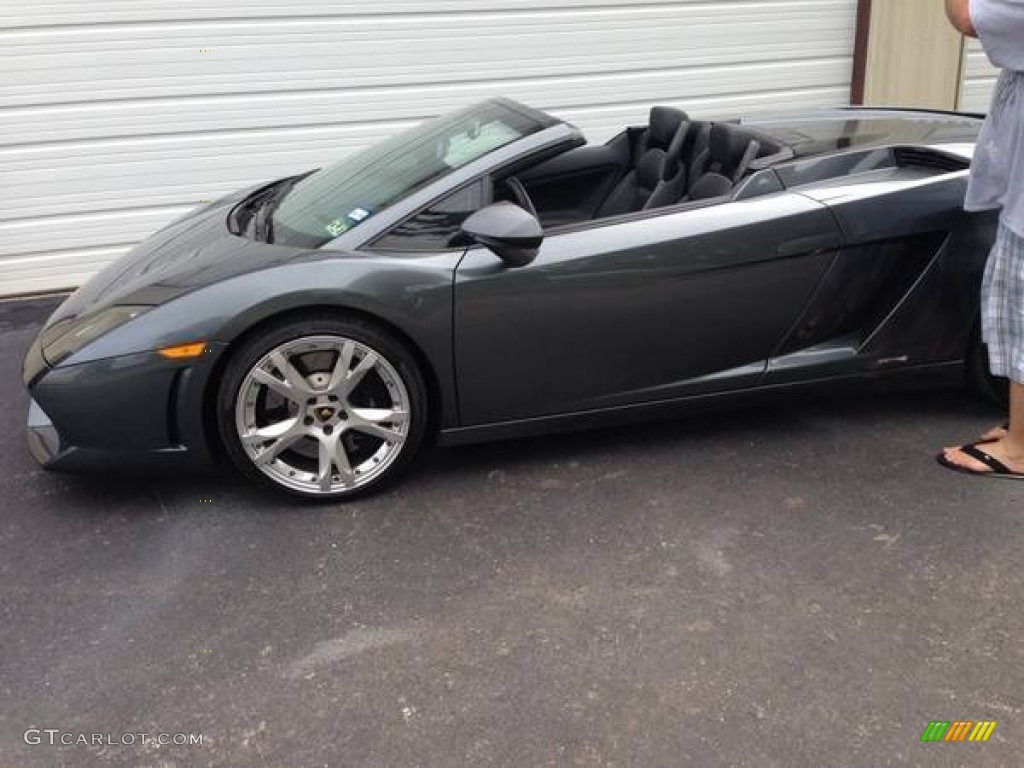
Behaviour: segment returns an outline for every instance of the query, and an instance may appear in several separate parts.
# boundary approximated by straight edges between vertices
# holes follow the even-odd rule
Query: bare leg
[[[984,446],[984,451],[1004,464],[1014,472],[1024,472],[1024,383],[1010,382],[1010,429],[1002,438]],[[990,471],[987,466],[968,456],[958,449],[954,448],[945,450],[946,459],[960,466],[980,472]]]

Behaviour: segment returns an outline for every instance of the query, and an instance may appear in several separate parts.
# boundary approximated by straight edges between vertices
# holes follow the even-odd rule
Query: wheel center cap
[[[325,422],[331,419],[335,413],[334,408],[327,406],[321,406],[315,410],[315,414],[320,420]]]

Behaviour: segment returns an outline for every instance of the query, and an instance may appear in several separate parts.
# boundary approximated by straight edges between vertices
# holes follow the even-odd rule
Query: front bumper
[[[76,446],[67,442],[39,404],[33,398],[30,403],[27,421],[27,444],[30,455],[44,469],[57,471],[100,470],[176,470],[201,468],[207,465],[207,460],[200,457],[201,451],[193,451],[183,445],[172,446],[147,450],[123,450]]]
[[[27,423],[27,438],[29,453],[42,467],[48,467],[54,462],[61,452],[61,443],[59,434],[52,422],[36,401],[31,399]]]
[[[203,421],[203,393],[214,359],[194,365],[168,362],[155,353],[138,353],[54,368],[39,362],[31,349],[23,372],[31,398],[26,427],[29,454],[44,468],[57,470],[194,468],[208,465],[212,458]],[[211,352],[211,359],[221,350],[217,344]]]

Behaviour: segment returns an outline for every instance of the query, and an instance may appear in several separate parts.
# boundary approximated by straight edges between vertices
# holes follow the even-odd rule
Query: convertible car
[[[223,456],[253,479],[302,497],[341,500],[380,487],[407,466],[427,437],[450,445],[658,417],[778,393],[880,382],[913,386],[946,386],[969,379],[992,394],[1002,384],[985,376],[985,351],[978,334],[978,291],[995,226],[994,214],[965,214],[961,206],[980,117],[953,113],[843,109],[753,120],[699,121],[672,107],[653,107],[646,125],[628,127],[605,144],[588,145],[577,128],[550,115],[499,97],[435,119],[327,167],[248,189],[203,206],[151,236],[70,296],[48,321],[24,359],[24,380],[31,395],[28,447],[42,466],[57,469],[153,462],[204,463]]]

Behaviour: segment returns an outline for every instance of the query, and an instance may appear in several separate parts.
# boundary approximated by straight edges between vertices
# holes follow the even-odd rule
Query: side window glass
[[[443,249],[452,244],[452,240],[459,232],[462,223],[473,213],[484,205],[484,183],[478,181],[452,193],[429,207],[398,225],[375,242],[374,247],[389,250],[420,250]]]

